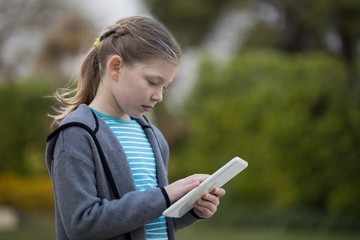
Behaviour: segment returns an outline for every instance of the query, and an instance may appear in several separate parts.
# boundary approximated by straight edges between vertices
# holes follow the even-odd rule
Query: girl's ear
[[[107,68],[110,75],[113,80],[117,80],[118,78],[119,73],[122,66],[123,62],[122,58],[118,55],[114,55],[110,57],[107,63]]]

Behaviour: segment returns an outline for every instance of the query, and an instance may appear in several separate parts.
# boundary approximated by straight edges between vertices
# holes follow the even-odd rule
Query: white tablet
[[[165,216],[179,218],[181,217],[193,208],[194,203],[204,195],[205,193],[210,192],[216,187],[221,187],[229,181],[248,166],[248,163],[244,160],[238,157],[235,157],[223,166],[210,176],[197,187],[189,192],[173,204],[163,212],[164,217]]]

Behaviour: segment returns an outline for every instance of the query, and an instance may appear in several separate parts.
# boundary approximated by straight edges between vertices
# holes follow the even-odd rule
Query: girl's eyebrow
[[[162,83],[165,83],[166,82],[164,78],[159,75],[155,74],[148,74],[148,77],[154,80],[158,81]]]

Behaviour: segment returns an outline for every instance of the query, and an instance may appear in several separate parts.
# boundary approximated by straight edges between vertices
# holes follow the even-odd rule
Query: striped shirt
[[[125,120],[106,115],[93,109],[93,110],[99,117],[103,119],[113,132],[121,144],[127,157],[135,183],[137,191],[144,191],[148,189],[158,187],[156,168],[155,156],[152,148],[141,126],[137,122],[136,120]],[[152,221],[145,225],[147,239],[166,240],[168,239],[166,222],[166,217],[162,216],[160,218],[152,220]]]

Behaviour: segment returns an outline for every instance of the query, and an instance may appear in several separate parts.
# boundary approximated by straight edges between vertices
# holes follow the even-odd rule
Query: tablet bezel
[[[193,208],[194,203],[204,195],[205,193],[210,192],[216,187],[221,187],[242,171],[248,166],[247,162],[239,157],[235,157],[232,159],[219,169],[210,176],[197,187],[186,194],[163,212],[163,215],[169,217],[179,218],[181,217]]]

